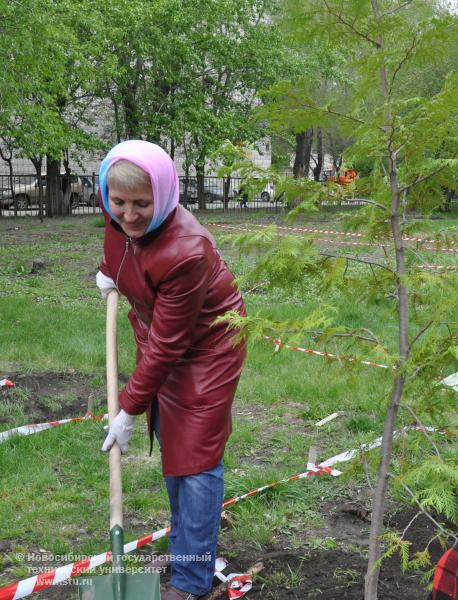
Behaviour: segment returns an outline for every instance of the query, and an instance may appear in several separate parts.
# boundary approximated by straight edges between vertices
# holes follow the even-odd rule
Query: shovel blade
[[[113,575],[95,576],[82,576],[79,586],[79,596],[80,600],[160,600],[160,578],[159,573],[138,573],[134,574],[124,575],[123,581],[124,591],[122,596],[114,592],[114,584]]]

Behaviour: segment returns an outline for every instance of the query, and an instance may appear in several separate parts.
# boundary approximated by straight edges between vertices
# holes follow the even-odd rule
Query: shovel
[[[124,545],[123,534],[121,459],[121,452],[119,446],[115,442],[109,453],[110,487],[110,537],[112,556],[112,571],[110,575],[87,577],[83,578],[82,584],[79,588],[79,596],[81,600],[160,600],[160,594],[159,573],[127,573],[123,563],[123,549]],[[118,296],[117,290],[113,290],[108,294],[107,301],[106,343],[107,349],[107,392],[109,423],[111,423],[119,411],[118,396],[117,351],[117,318]]]

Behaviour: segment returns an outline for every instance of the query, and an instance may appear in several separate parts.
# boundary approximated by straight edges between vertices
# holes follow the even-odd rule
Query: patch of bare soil
[[[326,535],[332,536],[339,543],[336,549],[314,550],[305,547],[293,550],[288,547],[288,541],[259,551],[238,549],[226,572],[242,572],[260,560],[264,565],[264,569],[254,581],[253,590],[246,596],[252,599],[280,600],[284,598],[302,600],[317,598],[321,600],[364,600],[364,577],[367,565],[365,554],[367,547],[367,532],[368,524],[366,514],[359,515],[337,505],[328,507],[329,512],[324,517],[326,521]],[[402,573],[399,557],[393,556],[382,563],[379,587],[379,600],[427,600],[430,596],[421,582],[419,573],[410,572]],[[405,539],[411,542],[411,554],[424,549],[428,542],[434,536],[434,525],[422,514],[410,527]],[[411,510],[406,510],[390,518],[389,526],[401,531],[409,523],[415,513]],[[435,564],[443,552],[439,544],[433,543],[430,547],[432,560]],[[234,553],[234,548],[221,548],[222,556],[225,550]]]
[[[97,385],[90,381],[92,376],[69,371],[65,373],[42,373],[34,374],[8,373],[8,378],[12,380],[15,385],[13,394],[23,395],[26,399],[27,415],[29,419],[27,424],[83,416],[87,413],[90,400],[93,408],[102,407],[106,404],[105,384]],[[0,389],[0,396],[9,397],[10,389]],[[6,415],[0,416],[0,423],[9,423],[11,419]],[[129,377],[120,373],[119,378],[120,382],[125,383]]]
[[[81,416],[87,413],[89,397],[93,400],[95,407],[101,402],[102,393],[89,383],[90,377],[79,373],[66,373],[29,374],[11,373],[7,376],[15,383],[14,394],[24,393],[26,399],[27,415],[31,418],[28,424]],[[1,423],[9,423],[8,414],[1,417]]]

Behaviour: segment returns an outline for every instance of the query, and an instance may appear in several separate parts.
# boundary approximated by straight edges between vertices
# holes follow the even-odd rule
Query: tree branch
[[[421,511],[418,511],[410,521],[404,529],[401,536],[401,540],[402,540],[410,527],[420,514],[422,514]]]
[[[426,323],[418,332],[410,343],[410,348],[414,345],[417,340],[421,337],[433,323],[435,321],[432,319]]]
[[[342,258],[353,261],[371,265],[377,266],[388,271],[392,274],[396,276],[396,272],[390,268],[384,265],[369,259],[365,259],[352,255],[324,252],[320,252],[320,255],[327,257]]]
[[[396,7],[391,10],[385,12],[380,15],[381,18],[394,14],[403,8],[411,4],[412,4],[412,0],[407,0],[405,3],[400,5]]]
[[[402,487],[405,489],[415,502],[423,513],[446,537],[451,537],[458,543],[458,537],[451,532],[446,530],[433,518],[431,514],[426,511],[422,505],[417,499],[411,489],[405,484],[401,483]],[[392,478],[393,476],[391,473],[390,475]]]
[[[336,19],[338,23],[340,23],[346,27],[352,32],[359,37],[364,39],[377,48],[380,48],[380,43],[376,40],[372,39],[368,34],[361,31],[356,28],[353,23],[351,23],[343,18],[342,14],[333,12],[329,6],[327,0],[322,0],[327,10],[328,14]]]
[[[324,109],[320,107],[308,104],[300,103],[299,99],[297,106],[293,105],[289,105],[289,109],[296,109],[300,110],[307,109],[326,114],[334,116],[339,118],[346,119],[359,124],[366,124],[366,121],[353,116],[342,113],[329,109]],[[278,112],[284,113],[285,107],[281,105],[278,109]],[[384,131],[383,128],[379,127],[380,131]]]
[[[403,193],[404,191],[408,191],[413,187],[427,180],[441,172],[442,170],[446,168],[447,165],[445,164],[435,171],[433,171],[433,172],[418,178],[413,182],[410,184],[403,187],[399,189],[399,194]]]
[[[404,56],[398,64],[394,70],[392,75],[391,80],[389,87],[389,95],[391,96],[392,91],[395,79],[398,73],[409,58],[413,52],[415,48],[417,43],[417,38],[415,34],[411,46],[407,50]]]
[[[409,412],[413,417],[423,433],[431,445],[434,449],[436,454],[441,462],[443,462],[442,458],[437,447],[434,442],[428,434],[424,425],[418,417],[410,406],[401,404],[400,406]]]

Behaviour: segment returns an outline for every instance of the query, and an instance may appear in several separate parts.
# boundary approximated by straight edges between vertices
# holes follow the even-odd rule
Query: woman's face
[[[109,190],[109,205],[112,213],[128,237],[139,238],[144,234],[153,216],[154,211],[153,196],[151,187],[147,186],[139,188],[133,192],[112,186]]]

